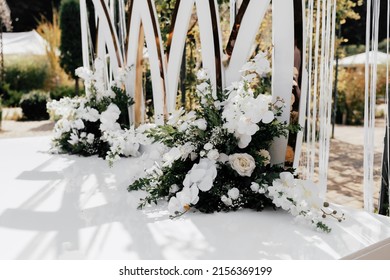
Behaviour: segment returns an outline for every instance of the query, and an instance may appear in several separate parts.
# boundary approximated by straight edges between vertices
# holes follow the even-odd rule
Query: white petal
[[[247,147],[251,141],[251,136],[247,135],[243,135],[245,134],[241,135],[240,134],[239,142],[238,144],[239,148],[243,149]]]
[[[191,194],[191,204],[196,204],[196,203],[199,199],[198,195],[199,193],[199,188],[196,186],[194,186],[190,188]]]
[[[273,121],[275,117],[273,112],[271,111],[267,111],[263,116],[262,121],[263,123],[267,124]]]
[[[203,178],[206,173],[206,170],[200,169],[193,169],[189,175],[192,182],[198,182]]]
[[[213,179],[209,176],[206,177],[200,182],[198,186],[200,190],[204,192],[208,191],[212,188],[213,184]]]
[[[169,213],[174,214],[176,214],[176,212],[182,212],[183,210],[179,201],[176,197],[171,197],[171,198],[168,204],[168,209]]]

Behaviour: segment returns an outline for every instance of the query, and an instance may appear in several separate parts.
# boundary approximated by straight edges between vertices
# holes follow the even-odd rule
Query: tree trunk
[[[79,94],[79,77],[75,77],[75,95],[78,96]]]

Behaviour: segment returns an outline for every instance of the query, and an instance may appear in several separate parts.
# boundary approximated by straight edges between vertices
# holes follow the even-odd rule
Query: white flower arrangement
[[[147,191],[147,197],[141,201],[140,208],[164,197],[168,198],[168,209],[173,217],[180,216],[194,208],[207,213],[218,211],[229,211],[244,208],[250,208],[260,211],[267,206],[279,207],[304,220],[309,222],[322,231],[329,232],[330,228],[322,222],[324,214],[323,203],[318,194],[316,186],[311,182],[294,179],[293,170],[270,164],[271,156],[268,150],[274,138],[286,135],[289,128],[286,124],[280,122],[275,118],[281,115],[284,104],[282,100],[271,103],[269,75],[270,67],[266,53],[260,53],[243,67],[243,80],[234,83],[222,92],[218,90],[215,97],[206,70],[198,72],[199,85],[197,86],[199,106],[196,110],[186,113],[182,108],[171,115],[166,125],[146,131],[147,135],[156,141],[161,142],[170,148],[162,157],[162,167],[157,165],[146,171],[144,176],[137,180],[129,186],[129,191],[143,189]]]
[[[133,104],[132,98],[128,96],[124,88],[124,82],[129,69],[122,69],[116,79],[109,86],[105,78],[105,72],[104,65],[100,59],[96,59],[94,63],[94,71],[81,67],[76,70],[76,74],[83,79],[86,86],[86,94],[82,97],[70,98],[66,97],[58,101],[52,101],[47,107],[49,111],[59,119],[54,128],[54,137],[52,140],[52,152],[78,154],[87,156],[96,154],[107,159],[111,164],[121,156],[138,156],[140,145],[149,143],[143,133],[144,129],[136,129],[130,125],[128,114],[128,107]]]

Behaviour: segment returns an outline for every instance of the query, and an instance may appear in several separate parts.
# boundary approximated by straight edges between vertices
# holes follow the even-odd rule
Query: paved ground
[[[328,185],[328,193],[327,200],[338,204],[350,206],[356,208],[363,208],[363,155],[364,131],[363,127],[349,126],[336,126],[335,131],[335,138],[331,140],[329,168]],[[30,122],[2,121],[2,131],[0,131],[0,138],[25,137],[43,135],[50,135],[54,124],[53,122],[49,121]],[[384,125],[384,121],[380,120],[377,123],[375,139],[375,168],[374,172],[376,177],[375,206],[377,207],[381,163],[381,156],[383,147]]]
[[[346,205],[358,208],[363,208],[363,174],[364,144],[364,128],[357,126],[336,126],[335,131],[335,138],[331,140],[329,164],[328,187],[328,200],[342,205]],[[385,129],[385,124],[383,120],[376,120],[375,137],[374,175],[375,181],[374,206],[378,208],[378,201],[380,185],[381,171],[381,166]]]

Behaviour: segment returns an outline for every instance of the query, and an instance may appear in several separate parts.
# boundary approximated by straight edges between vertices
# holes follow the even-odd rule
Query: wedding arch
[[[322,201],[326,193],[329,151],[337,0],[223,0],[230,9],[220,11],[217,0],[172,0],[173,15],[169,20],[161,17],[154,0],[80,0],[84,67],[78,69],[77,74],[85,80],[86,95],[49,103],[49,108],[55,108],[61,118],[56,122],[53,137],[2,139],[0,147],[3,167],[10,171],[1,176],[5,183],[0,190],[6,203],[0,203],[1,258],[28,259],[40,258],[189,259],[330,259],[389,258],[390,218],[372,213],[372,153],[375,98],[375,64],[366,67],[367,75],[365,183],[365,211]],[[181,72],[188,28],[196,25],[199,62],[188,67],[198,70],[197,103],[187,112],[177,108],[178,85],[182,82]],[[376,52],[377,42],[379,0],[368,1],[368,51]],[[149,68],[154,115],[147,115],[145,66]],[[256,37],[266,31],[272,31],[270,42],[260,47],[253,43]],[[65,148],[60,155],[44,152],[54,143]],[[284,135],[288,122],[304,127]],[[220,19],[222,13],[229,18],[228,24]],[[285,108],[273,105],[280,102]]]

